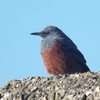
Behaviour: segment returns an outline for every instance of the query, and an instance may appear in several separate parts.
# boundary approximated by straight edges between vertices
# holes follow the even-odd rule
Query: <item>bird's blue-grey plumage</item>
[[[79,51],[77,47],[71,39],[66,35],[58,28],[54,26],[49,26],[45,28],[40,32],[32,33],[30,34],[35,35],[40,35],[43,39],[41,43],[41,52],[44,52],[45,50],[49,50],[53,45],[54,44],[58,41],[60,41],[62,47],[64,51],[68,53],[73,56],[76,60],[77,61],[81,64],[79,65],[85,66],[88,71],[89,69],[86,64],[86,61],[84,57],[80,51]]]

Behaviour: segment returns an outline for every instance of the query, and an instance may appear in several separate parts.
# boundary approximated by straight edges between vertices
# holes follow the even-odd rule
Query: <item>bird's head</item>
[[[63,35],[63,32],[58,28],[54,26],[47,26],[47,27],[43,29],[43,30],[39,32],[34,32],[30,34],[33,35],[38,35],[42,37],[44,39],[48,37],[49,36],[59,36]],[[62,33],[62,34],[61,35],[61,33]]]

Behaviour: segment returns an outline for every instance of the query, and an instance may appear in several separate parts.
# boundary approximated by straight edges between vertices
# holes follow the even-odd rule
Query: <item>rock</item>
[[[5,85],[0,88],[0,100],[99,100],[100,98],[100,72],[96,73],[91,72],[87,72],[85,73],[81,73],[69,74],[59,75],[47,77],[33,77],[23,78],[20,80],[14,80],[8,81]]]

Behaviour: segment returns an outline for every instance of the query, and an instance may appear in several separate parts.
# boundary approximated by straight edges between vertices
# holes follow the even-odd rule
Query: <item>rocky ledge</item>
[[[80,73],[61,75],[46,77],[30,77],[26,79],[17,80],[13,80],[9,81],[3,86],[0,89],[0,100],[100,100],[100,72],[96,73],[88,72],[84,73]]]

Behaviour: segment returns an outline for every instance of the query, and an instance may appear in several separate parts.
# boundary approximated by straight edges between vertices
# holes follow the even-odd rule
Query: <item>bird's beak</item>
[[[32,32],[34,33],[30,33],[30,35],[39,35],[40,37],[41,32]]]
[[[30,35],[37,35],[43,38],[45,37],[44,33],[42,32],[32,32],[34,33],[30,33]]]

